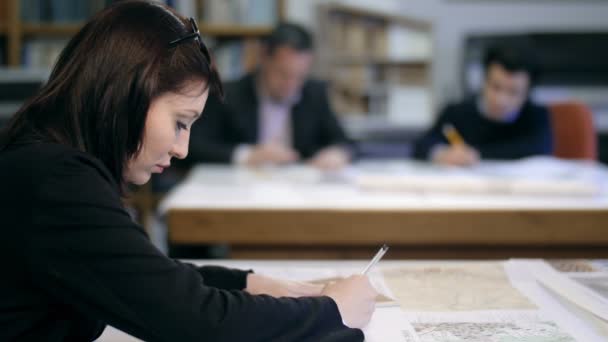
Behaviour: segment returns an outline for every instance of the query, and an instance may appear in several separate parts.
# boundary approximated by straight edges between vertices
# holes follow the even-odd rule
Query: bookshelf
[[[0,35],[2,35],[6,33],[7,25],[7,17],[8,19],[7,10],[7,2],[3,1],[0,1]]]
[[[75,35],[82,26],[79,24],[71,24],[39,23],[23,23],[21,26],[21,31],[24,36],[38,36],[47,37],[51,36],[68,37]]]
[[[333,4],[322,4],[317,7],[318,31],[324,33],[318,35],[318,73],[329,81],[331,103],[351,134],[356,138],[365,134],[365,130],[372,127],[376,130],[384,128],[390,129],[401,128],[414,130],[426,126],[431,119],[432,101],[431,90],[432,50],[432,25],[425,21],[401,16],[397,16],[345,5]]]
[[[275,25],[285,17],[285,0],[196,0],[196,12],[200,25],[200,29],[214,54],[219,71],[225,81],[233,80],[254,69],[258,65],[262,47],[262,38],[271,32]]]
[[[226,37],[257,37],[265,35],[271,31],[272,27],[263,25],[257,26],[234,25],[226,24],[201,24],[199,28],[202,35]],[[31,35],[54,36],[52,35],[69,36],[73,35],[81,28],[81,24],[55,23],[21,23],[21,31],[23,35]],[[6,32],[8,24],[0,22],[0,32]]]
[[[244,64],[241,72],[248,71],[256,64],[260,38],[268,34],[277,22],[284,18],[285,8],[285,0],[264,0],[273,12],[266,15],[269,19],[268,23],[257,21],[249,23],[245,20],[231,21],[213,21],[205,20],[205,16],[216,17],[209,11],[219,6],[229,9],[233,9],[243,4],[249,6],[249,10],[260,12],[261,3],[257,1],[255,8],[252,1],[236,0],[172,0],[164,2],[172,4],[179,10],[185,9],[182,14],[198,18],[199,26],[202,34],[206,40],[211,42],[211,50],[220,49],[228,43],[235,47],[235,42],[241,41],[247,48],[239,48],[241,53],[245,52],[249,55],[241,57]],[[0,41],[5,40],[4,46],[0,46],[0,51],[4,50],[6,56],[4,65],[13,68],[28,68],[30,65],[24,65],[24,60],[31,60],[24,56],[24,51],[28,51],[29,44],[44,45],[48,39],[48,43],[61,46],[53,50],[53,55],[72,36],[82,27],[82,20],[62,21],[47,20],[43,21],[27,20],[21,11],[25,0],[0,0]],[[107,1],[98,0],[90,9],[91,14],[102,8]],[[240,16],[248,16],[247,11],[240,11]],[[228,67],[234,67],[229,63],[218,63]],[[41,68],[50,68],[50,65],[45,65]],[[41,54],[47,54],[47,50],[43,50]],[[53,60],[52,56],[46,60]]]
[[[199,29],[203,35],[211,36],[215,37],[238,38],[258,38],[262,36],[266,35],[270,33],[273,27],[263,26],[243,26],[233,25],[211,24],[203,24]]]

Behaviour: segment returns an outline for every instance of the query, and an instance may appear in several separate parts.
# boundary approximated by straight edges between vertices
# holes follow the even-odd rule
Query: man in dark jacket
[[[417,159],[429,160],[437,163],[455,165],[473,165],[481,159],[515,159],[535,155],[546,155],[552,152],[552,137],[548,111],[543,107],[535,104],[528,98],[537,73],[534,61],[526,50],[494,47],[489,50],[484,60],[485,74],[484,85],[480,96],[454,105],[447,106],[429,132],[416,142],[413,155]],[[443,132],[449,126],[453,126],[463,139],[464,143],[449,144]]]
[[[325,84],[308,78],[313,58],[311,35],[298,25],[285,23],[279,25],[268,37],[259,70],[237,81],[226,84],[224,102],[210,98],[201,118],[192,128],[189,157],[191,163],[208,162],[233,163],[243,165],[282,164],[305,161],[324,169],[338,168],[348,163],[350,158],[345,134],[330,107]]]

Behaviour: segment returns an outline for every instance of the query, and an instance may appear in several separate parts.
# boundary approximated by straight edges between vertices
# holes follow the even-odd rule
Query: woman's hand
[[[314,296],[320,296],[324,287],[322,284],[314,284],[310,283],[286,280],[272,278],[267,276],[252,273],[247,275],[247,286],[244,290],[252,294],[263,294],[270,295],[274,297],[291,297]]]
[[[346,326],[353,328],[362,328],[368,324],[375,309],[375,300],[378,294],[371,284],[367,276],[361,275],[355,275],[329,284],[323,289],[322,294],[330,297],[336,302],[343,321]]]

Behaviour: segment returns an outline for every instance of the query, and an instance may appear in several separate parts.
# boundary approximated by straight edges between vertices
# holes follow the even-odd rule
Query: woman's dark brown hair
[[[119,184],[125,185],[123,172],[128,160],[136,156],[141,147],[147,113],[152,100],[167,92],[182,92],[193,81],[206,83],[207,90],[221,97],[222,89],[216,69],[201,50],[201,46],[196,39],[186,39],[177,44],[168,44],[193,32],[192,24],[173,10],[157,2],[138,0],[119,1],[95,15],[71,40],[62,52],[47,82],[36,96],[27,101],[11,120],[6,129],[0,136],[0,150],[24,140],[43,141],[65,144],[97,157],[106,165]]]

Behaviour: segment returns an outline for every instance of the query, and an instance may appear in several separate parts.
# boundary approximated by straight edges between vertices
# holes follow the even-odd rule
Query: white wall
[[[460,97],[461,48],[466,34],[480,32],[570,31],[608,31],[608,3],[603,1],[581,0],[431,0],[287,0],[287,19],[306,25],[314,31],[315,25],[315,4],[333,2],[356,5],[386,12],[430,20],[434,24],[435,42],[433,80],[436,100],[439,105]]]

